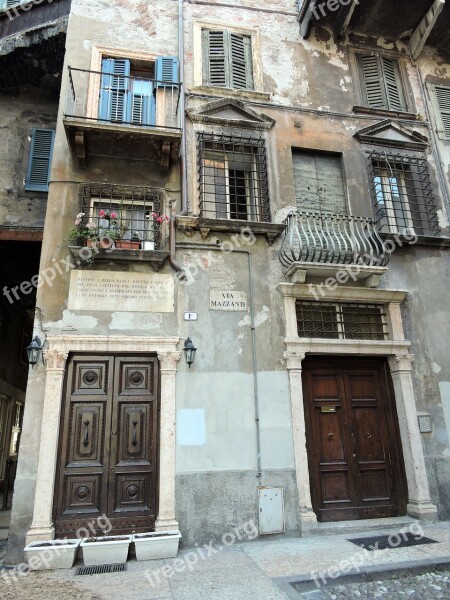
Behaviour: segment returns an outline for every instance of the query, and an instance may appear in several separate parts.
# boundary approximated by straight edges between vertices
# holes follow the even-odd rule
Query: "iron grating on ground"
[[[348,539],[351,542],[361,547],[370,551],[377,550],[399,548],[419,545],[439,543],[438,541],[422,536],[416,535],[410,532],[399,532],[388,535],[382,535],[369,537]]]
[[[111,564],[91,566],[78,567],[75,573],[76,576],[87,575],[105,574],[110,573],[122,572],[127,570],[127,565],[123,563],[118,564]]]

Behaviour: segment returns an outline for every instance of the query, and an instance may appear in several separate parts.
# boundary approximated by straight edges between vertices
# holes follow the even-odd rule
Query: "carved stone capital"
[[[68,355],[67,351],[44,349],[44,357],[47,371],[52,370],[64,370],[66,361]]]
[[[158,353],[158,358],[160,362],[160,371],[177,371],[177,364],[180,359],[181,355],[181,351],[163,351]]]
[[[287,369],[290,370],[302,370],[302,361],[306,358],[306,353],[302,352],[289,351],[285,351],[283,356],[286,361]]]
[[[388,358],[388,360],[391,373],[406,371],[404,372],[412,372],[412,364],[416,357],[412,354],[405,354],[403,355],[397,354]]]

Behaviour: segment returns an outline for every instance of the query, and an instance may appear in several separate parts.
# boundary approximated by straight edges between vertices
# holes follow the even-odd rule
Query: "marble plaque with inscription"
[[[247,300],[246,293],[242,291],[230,290],[210,290],[210,310],[239,311],[247,311]]]
[[[105,311],[142,312],[174,312],[174,278],[169,274],[155,274],[124,272],[73,270],[71,273],[68,310]]]

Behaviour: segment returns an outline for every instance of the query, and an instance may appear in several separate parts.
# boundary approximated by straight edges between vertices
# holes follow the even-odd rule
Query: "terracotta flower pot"
[[[115,243],[116,247],[122,249],[139,249],[140,247],[140,242],[138,241],[124,240],[116,240]]]

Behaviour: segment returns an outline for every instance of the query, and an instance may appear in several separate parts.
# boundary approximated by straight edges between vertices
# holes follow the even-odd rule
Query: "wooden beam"
[[[43,237],[43,230],[35,230],[13,229],[0,229],[0,241],[23,241],[25,242],[42,241]]]
[[[414,60],[415,60],[419,57],[434,26],[445,5],[445,0],[435,0],[432,6],[423,18],[411,36],[409,43],[411,54]]]

